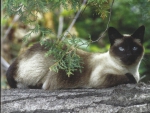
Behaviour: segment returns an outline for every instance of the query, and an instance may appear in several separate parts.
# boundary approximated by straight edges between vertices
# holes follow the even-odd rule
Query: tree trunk
[[[18,89],[2,90],[1,105],[2,105],[1,110],[2,113],[11,113],[9,112],[18,113],[22,112],[25,113],[67,113],[99,113],[138,113],[142,112],[146,113],[150,113],[150,83],[144,84],[146,83],[140,83],[136,84],[126,84],[110,88],[102,89],[76,89],[60,90],[48,91],[36,89]]]

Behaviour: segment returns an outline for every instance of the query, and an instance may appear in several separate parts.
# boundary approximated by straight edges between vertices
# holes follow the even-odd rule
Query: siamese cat
[[[83,62],[83,67],[82,72],[75,71],[73,76],[68,77],[64,71],[60,69],[58,73],[49,70],[49,68],[53,63],[53,56],[45,57],[46,50],[45,47],[41,46],[39,43],[35,44],[26,51],[19,56],[10,66],[6,74],[8,83],[11,88],[39,88],[47,90],[61,89],[74,88],[103,88],[115,86],[121,84],[133,83],[137,83],[140,79],[138,70],[144,53],[143,41],[145,28],[144,26],[140,26],[132,35],[123,35],[118,32],[115,28],[109,26],[108,33],[110,44],[110,48],[108,52],[104,53],[94,53],[86,52],[82,50],[78,49],[77,53],[81,58]]]

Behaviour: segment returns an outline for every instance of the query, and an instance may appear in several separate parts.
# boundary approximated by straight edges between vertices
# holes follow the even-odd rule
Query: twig
[[[10,65],[11,64],[8,64],[6,60],[1,56],[1,65],[3,65],[5,70],[7,70]]]
[[[62,6],[60,6],[60,11],[59,20],[59,24],[58,29],[57,38],[60,38],[61,35],[63,30],[63,22],[64,18],[61,14],[63,10]]]
[[[91,42],[93,43],[98,41],[103,37],[107,30],[109,25],[112,13],[112,9],[114,1],[115,0],[112,0],[112,3],[110,7],[110,12],[108,20],[107,25],[105,30],[102,34],[97,40]]]
[[[6,31],[3,37],[2,39],[1,37],[1,43],[2,45],[4,41],[7,37],[11,30],[14,23],[15,22],[19,19],[19,15],[15,15],[13,19],[12,23]],[[1,64],[4,68],[5,72],[7,70],[10,65],[1,55]]]
[[[80,15],[81,17],[83,13],[84,12],[88,5],[89,4],[85,5],[85,6],[82,11]]]
[[[12,23],[6,31],[3,38],[1,38],[1,45],[3,42],[5,38],[6,40],[6,38],[10,32],[14,23],[15,22],[19,19],[19,15],[15,15],[13,19]]]
[[[76,14],[70,25],[64,34],[63,38],[62,39],[63,41],[64,39],[68,34],[72,28],[76,21],[82,11],[82,6],[84,6],[86,4],[87,0],[84,0],[82,4],[80,9],[79,10]]]
[[[15,15],[13,19],[12,23],[6,31],[3,37],[2,39],[1,37],[1,45],[2,45],[4,41],[7,37],[11,30],[14,23],[19,19],[19,15]],[[7,70],[10,65],[1,55],[1,65],[3,66],[5,71],[7,71]]]

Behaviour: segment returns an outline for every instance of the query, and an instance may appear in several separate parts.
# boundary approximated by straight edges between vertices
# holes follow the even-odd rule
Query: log
[[[68,113],[142,113],[150,113],[150,83],[139,83],[137,84],[125,84],[110,88],[100,89],[77,89],[57,90],[49,91],[45,90],[35,89],[12,89],[2,90],[1,97],[1,112],[4,113],[11,113],[9,112],[16,113]]]

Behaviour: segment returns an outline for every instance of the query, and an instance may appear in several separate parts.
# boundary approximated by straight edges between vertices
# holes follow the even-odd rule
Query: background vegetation
[[[14,9],[13,15],[6,18],[3,17],[6,13],[6,8],[12,8],[11,0],[5,0],[4,4],[3,4],[5,8],[2,11],[2,16],[1,23],[2,27],[1,40],[2,45],[1,54],[4,59],[9,63],[13,61],[22,50],[22,48],[25,48],[33,44],[41,39],[41,37],[55,37],[58,33],[59,25],[62,24],[63,23],[62,33],[58,35],[62,35],[66,30],[74,18],[74,16],[80,8],[83,2],[73,0],[70,3],[69,0],[62,0],[63,7],[61,6],[59,0],[49,0],[40,6],[35,10],[43,13],[35,12],[39,17],[35,17],[35,13],[27,12],[29,9],[25,9],[26,17],[23,17],[16,21],[14,20],[15,18],[16,10]],[[115,0],[113,6],[111,20],[109,26],[112,26],[118,29],[122,33],[127,34],[131,34],[141,25],[145,25],[146,29],[144,41],[145,55],[142,61],[140,68],[140,76],[145,78],[141,80],[145,82],[150,81],[150,38],[149,40],[150,34],[150,0]],[[112,0],[89,0],[84,6],[82,11],[75,24],[71,30],[70,34],[75,36],[79,39],[86,42],[90,36],[92,40],[97,40],[101,35],[104,31],[108,22],[110,4],[111,4]],[[95,52],[106,52],[109,48],[109,43],[107,33],[98,41],[87,46],[82,46],[82,48],[88,51]],[[7,83],[5,77],[5,73],[6,71],[3,65],[2,67],[1,80],[2,88],[7,88]],[[24,43],[22,39],[24,36],[28,36],[32,30],[34,32],[30,36],[28,43]],[[23,5],[26,4],[25,0],[15,0],[19,6],[21,1]],[[50,9],[41,8],[45,6]],[[31,6],[31,9],[34,7],[35,6]],[[36,2],[35,0],[31,2]],[[59,18],[61,20],[61,24]],[[24,21],[24,23],[21,22]],[[19,12],[22,13],[24,12]]]

